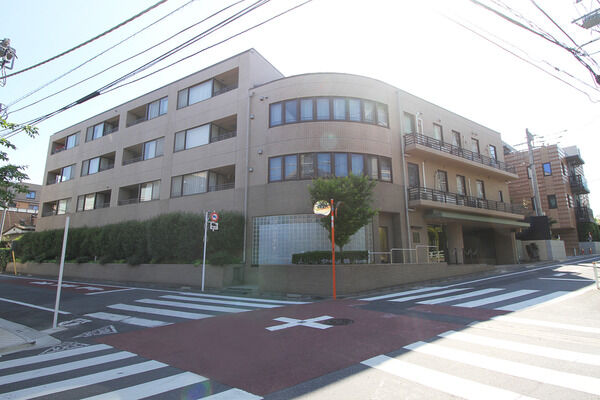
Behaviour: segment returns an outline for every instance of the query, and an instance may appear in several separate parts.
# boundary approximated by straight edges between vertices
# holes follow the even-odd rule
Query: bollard
[[[595,261],[591,264],[593,265],[593,270],[596,283],[596,287],[599,291],[600,289],[600,283],[598,275],[596,262]]]
[[[581,250],[581,255],[585,255],[585,251],[582,247]]]
[[[589,254],[592,254],[592,248],[589,248]]]

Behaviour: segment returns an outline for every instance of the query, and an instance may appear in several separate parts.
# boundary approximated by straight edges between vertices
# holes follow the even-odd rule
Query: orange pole
[[[333,299],[336,299],[336,285],[335,262],[335,247],[334,224],[334,206],[333,199],[330,199],[331,205],[331,231],[332,253],[332,260],[333,292]]]

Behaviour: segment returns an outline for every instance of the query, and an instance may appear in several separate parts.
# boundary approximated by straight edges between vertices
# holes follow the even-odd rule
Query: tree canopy
[[[334,201],[334,205],[338,204],[337,216],[335,218],[335,242],[342,252],[343,247],[348,243],[352,235],[356,233],[361,227],[365,226],[378,211],[372,208],[373,198],[373,192],[376,182],[364,176],[350,174],[348,177],[339,177],[323,179],[316,179],[309,187],[309,191],[312,204],[320,200],[326,200],[328,203],[332,198]],[[331,241],[331,225],[329,217],[323,217],[320,222],[329,233],[329,238]]]
[[[10,164],[7,151],[0,150],[0,163],[5,165],[0,166],[0,206],[7,206],[14,202],[15,193],[25,193],[29,190],[22,182],[30,178],[25,172],[26,166],[22,166]],[[8,122],[4,119],[0,119],[0,128],[13,132],[22,131],[33,138],[38,132],[37,128],[27,125],[19,125]],[[0,146],[10,150],[16,149],[15,145],[3,136],[0,140]]]

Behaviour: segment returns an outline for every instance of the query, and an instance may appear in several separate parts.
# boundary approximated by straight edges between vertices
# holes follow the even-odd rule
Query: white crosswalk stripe
[[[287,305],[306,304],[306,302],[251,298],[207,294],[187,293],[164,295],[157,298],[142,298],[134,300],[135,304],[129,304],[119,303],[106,306],[110,311],[119,311],[118,313],[102,311],[86,314],[87,317],[145,327],[158,327],[168,325],[186,320],[195,320],[207,318],[220,314],[227,314],[251,311],[255,309],[267,309],[281,307]],[[202,312],[194,312],[190,310],[197,310]]]
[[[471,297],[475,297],[490,293],[499,291],[504,289],[496,288],[488,288],[490,289],[485,289],[461,294],[428,300],[420,301],[419,304],[436,304],[445,303]]]
[[[600,376],[597,368],[600,364],[600,351],[594,347],[570,341],[561,342],[556,340],[542,341],[536,336],[526,337],[521,334],[507,335],[490,328],[471,328],[464,331],[450,331],[440,334],[436,340],[431,342],[417,342],[404,347],[407,352],[392,357],[381,355],[365,360],[360,364],[386,373],[396,379],[426,387],[432,390],[467,399],[525,399],[536,398],[545,392],[560,393],[557,398],[586,398],[600,396]],[[544,326],[549,332],[553,326]]]
[[[472,308],[479,307],[485,305],[502,302],[503,301],[527,295],[534,293],[539,291],[535,290],[524,289],[507,293],[484,298],[484,299],[470,301],[465,303],[455,304],[455,306],[460,307]]]
[[[135,354],[115,349],[107,345],[94,345],[75,349],[14,359],[2,362],[0,366],[2,370],[0,380],[0,399],[27,399],[45,396],[56,398],[119,399],[138,399],[153,396],[165,396],[169,398],[187,398],[190,392],[208,399],[229,400],[256,400],[260,397],[236,388],[223,388],[221,392],[214,394],[208,389],[214,385],[206,383],[209,379],[195,373],[182,371],[161,362],[143,359]]]
[[[472,288],[456,288],[454,289],[448,289],[440,291],[414,295],[410,296],[406,296],[389,300],[389,301],[394,302],[406,302],[422,298],[431,297],[453,293],[460,291],[464,291]]]

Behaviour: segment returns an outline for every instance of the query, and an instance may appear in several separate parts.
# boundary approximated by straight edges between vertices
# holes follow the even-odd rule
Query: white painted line
[[[0,385],[22,381],[74,370],[128,358],[134,357],[137,355],[135,354],[123,351],[107,355],[90,358],[72,362],[22,372],[0,377]]]
[[[280,317],[273,319],[277,321],[284,322],[284,324],[280,325],[273,326],[265,328],[270,331],[275,331],[294,327],[299,326],[305,326],[313,328],[322,329],[327,329],[332,327],[332,325],[326,325],[317,322],[334,318],[330,316],[321,316],[303,320],[291,318],[284,317]]]
[[[231,313],[250,311],[248,309],[244,309],[229,307],[224,307],[205,305],[187,303],[170,301],[165,301],[150,299],[141,299],[135,301],[148,304],[152,304],[168,306],[201,310],[213,311]]]
[[[67,357],[99,351],[103,350],[112,349],[112,347],[104,344],[98,344],[100,345],[95,345],[56,352],[21,358],[0,362],[0,370],[10,368],[26,365],[58,359]]]
[[[199,383],[208,380],[205,377],[188,372],[184,372],[176,375],[156,380],[110,392],[86,398],[85,400],[104,400],[113,399],[118,400],[127,399],[129,400],[145,398],[190,385]]]
[[[435,296],[442,295],[459,291],[462,291],[472,289],[467,287],[465,288],[460,288],[443,290],[441,291],[422,294],[411,296],[402,297],[394,299],[387,301],[396,302],[403,302],[410,301],[416,299]]]
[[[472,308],[480,306],[499,302],[513,298],[524,296],[533,293],[538,292],[538,290],[534,290],[524,289],[525,290],[520,290],[503,294],[482,299],[454,305],[454,306],[459,307],[463,307]]]
[[[470,334],[463,332],[449,331],[438,335],[438,336],[471,344],[475,344],[528,354],[555,359],[563,361],[581,363],[596,366],[600,366],[600,355],[596,354],[591,354],[528,344],[512,341]]]
[[[425,300],[418,303],[420,304],[436,304],[454,301],[459,300],[465,298],[474,297],[490,293],[499,291],[505,289],[495,288],[488,288],[490,289],[485,289],[467,293],[456,295],[439,298],[434,299],[430,300]]]
[[[100,383],[157,369],[169,366],[157,361],[148,361],[137,364],[96,373],[79,377],[28,388],[2,394],[2,399],[29,399],[35,397],[47,396],[56,393],[79,388]]]
[[[199,298],[189,297],[170,295],[161,296],[161,298],[196,302],[218,304],[231,305],[240,306],[262,308],[273,308],[282,307],[279,305],[254,303],[252,303],[237,301],[217,300],[205,298]]]
[[[516,311],[542,303],[559,297],[570,293],[566,291],[558,291],[545,295],[541,296],[531,299],[516,303],[511,304],[504,306],[496,308],[496,310],[512,311]]]
[[[297,304],[308,304],[308,302],[292,301],[265,299],[254,298],[242,297],[229,296],[221,295],[203,294],[188,292],[171,292],[181,294],[188,296],[202,297],[215,298],[219,298],[233,300],[239,300],[257,302],[265,303],[286,304],[292,305]]]
[[[115,304],[113,305],[109,305],[108,308],[116,309],[120,310],[129,311],[152,314],[168,316],[196,320],[211,317],[213,316],[208,314],[194,313],[171,310],[146,307],[123,304]]]
[[[491,400],[499,400],[503,399],[518,400],[533,400],[532,398],[516,393],[452,375],[386,356],[382,355],[363,361],[361,364],[383,371],[403,379],[415,382],[421,385],[458,397],[471,400],[478,400],[482,399]]]
[[[255,395],[237,388],[233,388],[216,394],[205,397],[203,397],[203,400],[259,400],[263,399],[262,397]]]
[[[504,322],[509,322],[521,324],[538,326],[551,328],[556,329],[560,329],[581,332],[587,333],[600,334],[600,328],[560,323],[548,321],[536,320],[522,318],[510,316],[506,315],[507,316],[500,316],[492,317],[492,321],[493,320]]]
[[[126,291],[136,290],[138,288],[125,288],[127,289],[122,289],[110,290],[102,292],[99,292],[87,293],[84,295],[94,295],[112,293]]]
[[[98,312],[85,315],[87,316],[99,319],[112,321],[124,323],[132,325],[148,327],[156,327],[161,326],[170,325],[170,323],[162,321],[156,320],[152,320],[133,317],[127,315],[115,314],[103,312]]]
[[[552,369],[534,366],[473,353],[447,347],[441,345],[422,342],[418,342],[404,347],[407,349],[420,353],[473,366],[484,369],[539,382],[546,384],[564,387],[570,389],[596,395],[600,395],[600,379],[566,372],[557,371]]]
[[[432,291],[441,289],[444,287],[426,287],[424,288],[417,289],[406,291],[383,295],[372,297],[360,299],[358,300],[367,301],[373,301],[385,299],[402,296],[429,291]]]
[[[544,278],[542,277],[537,279],[543,280],[547,280],[566,281],[572,281],[588,283],[593,283],[593,280],[589,279],[585,279],[567,278]]]
[[[552,275],[557,277],[566,275],[566,273],[557,273]]]
[[[0,301],[16,304],[24,306],[31,308],[38,309],[51,312],[54,312],[54,309],[47,308],[27,303],[25,303],[9,299],[4,298],[0,298]],[[66,315],[71,314],[70,312],[62,311],[59,310],[58,313],[61,314]]]

